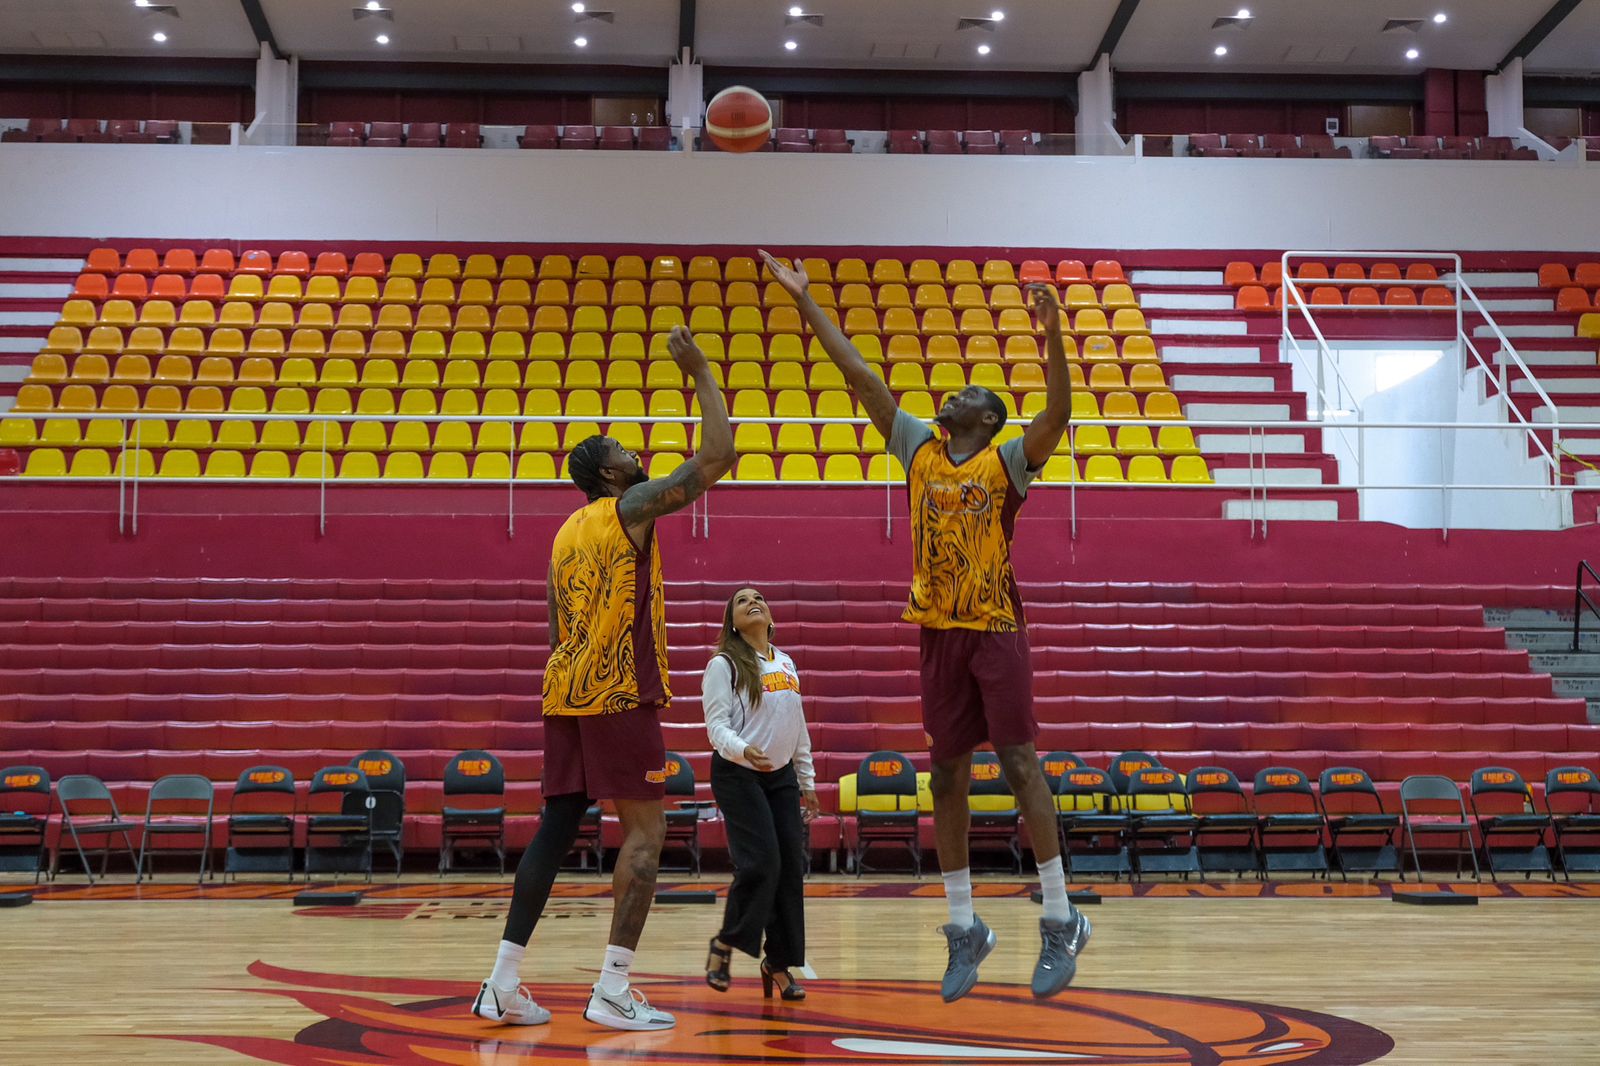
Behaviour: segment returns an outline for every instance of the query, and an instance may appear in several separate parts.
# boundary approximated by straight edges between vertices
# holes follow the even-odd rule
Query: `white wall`
[[[1600,243],[1600,166],[1571,163],[1422,162],[1032,157],[941,157],[331,149],[256,147],[8,144],[0,148],[0,233],[15,235],[218,239],[615,242],[673,244],[772,244],[1118,248],[1518,249],[1596,251]]]

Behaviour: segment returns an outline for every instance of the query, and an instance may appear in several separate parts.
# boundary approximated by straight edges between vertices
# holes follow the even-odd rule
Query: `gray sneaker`
[[[1075,976],[1078,955],[1088,943],[1091,935],[1091,926],[1087,917],[1079,909],[1071,921],[1060,923],[1041,918],[1040,925],[1042,948],[1031,983],[1032,994],[1038,998],[1053,996],[1067,987]]]
[[[947,937],[949,952],[949,962],[942,981],[941,994],[944,1002],[951,1002],[967,994],[977,983],[979,964],[993,951],[997,939],[995,934],[981,919],[975,917],[973,925],[965,931],[952,924],[942,925],[941,930]]]

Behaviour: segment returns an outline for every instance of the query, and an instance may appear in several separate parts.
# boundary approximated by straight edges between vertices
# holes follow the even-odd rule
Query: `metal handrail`
[[[1585,572],[1599,584],[1600,576],[1586,561],[1579,561],[1575,584],[1574,618],[1573,629],[1573,651],[1578,652],[1580,648],[1581,625],[1585,608],[1600,620],[1600,606],[1584,592],[1583,581]]]

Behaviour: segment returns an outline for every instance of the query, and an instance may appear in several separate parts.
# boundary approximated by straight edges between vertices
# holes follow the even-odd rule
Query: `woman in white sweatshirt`
[[[702,688],[703,707],[711,746],[711,789],[726,822],[729,850],[735,869],[721,932],[710,941],[705,980],[714,990],[727,991],[731,981],[729,969],[733,949],[759,958],[764,940],[766,956],[761,963],[764,995],[770,997],[775,987],[784,1000],[803,1000],[805,991],[788,970],[805,964],[803,889],[805,866],[804,827],[818,812],[814,771],[796,667],[789,656],[771,645],[773,626],[767,603],[755,587],[741,587],[726,607],[717,652],[706,668]]]

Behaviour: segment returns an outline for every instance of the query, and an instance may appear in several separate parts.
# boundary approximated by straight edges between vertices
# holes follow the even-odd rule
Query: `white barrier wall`
[[[380,241],[571,242],[1121,248],[1275,248],[1595,251],[1600,248],[1600,166],[1580,163],[1338,160],[1319,161],[1076,157],[939,157],[277,148],[273,147],[11,144],[0,147],[0,234],[39,236]]]

